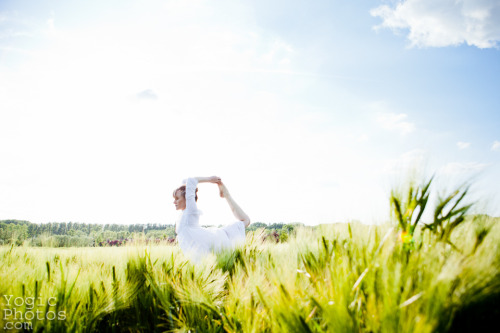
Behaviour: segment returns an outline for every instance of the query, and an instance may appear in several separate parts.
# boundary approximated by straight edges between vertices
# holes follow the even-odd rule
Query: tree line
[[[22,245],[60,247],[70,247],[120,245],[129,242],[137,241],[148,242],[159,242],[173,243],[175,239],[175,226],[171,224],[159,224],[155,223],[122,225],[118,224],[94,224],[74,222],[54,222],[38,224],[22,220],[0,220],[0,245]],[[251,224],[247,230],[251,231],[260,228],[264,228],[269,236],[278,241],[286,241],[289,235],[300,223],[285,224],[281,223],[268,224],[260,222],[256,222]]]

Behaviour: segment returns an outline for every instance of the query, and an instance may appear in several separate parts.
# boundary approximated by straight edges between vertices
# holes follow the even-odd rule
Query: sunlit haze
[[[32,222],[145,223],[173,224],[177,215],[171,192],[188,176],[220,176],[235,199],[254,222],[301,222],[309,225],[357,220],[367,223],[380,223],[389,220],[389,191],[416,166],[425,177],[436,173],[436,188],[447,189],[472,179],[472,195],[482,199],[478,212],[499,216],[500,150],[500,4],[496,1],[409,0],[405,1],[260,1],[1,1],[0,6],[0,219],[24,219]],[[199,206],[203,213],[201,224],[224,224],[235,220],[225,202],[219,198],[216,184],[199,184]]]

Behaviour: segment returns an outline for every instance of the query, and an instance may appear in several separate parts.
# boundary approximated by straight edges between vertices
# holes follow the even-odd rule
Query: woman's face
[[[174,198],[174,202],[173,202],[176,208],[176,210],[184,210],[186,207],[186,201],[180,190],[176,191]]]

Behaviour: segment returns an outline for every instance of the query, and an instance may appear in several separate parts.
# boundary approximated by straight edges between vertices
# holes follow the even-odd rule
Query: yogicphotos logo
[[[14,297],[14,295],[3,295],[5,308],[2,309],[2,317],[4,325],[3,330],[33,330],[32,321],[43,321],[47,320],[51,321],[56,320],[66,320],[66,312],[61,310],[57,312],[48,309],[55,307],[57,304],[57,299],[54,297],[50,297],[44,302],[41,297]]]

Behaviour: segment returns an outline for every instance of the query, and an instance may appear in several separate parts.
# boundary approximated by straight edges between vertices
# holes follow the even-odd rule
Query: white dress
[[[198,182],[195,178],[189,178],[183,181],[186,185],[186,206],[176,224],[176,230],[178,243],[184,254],[194,261],[199,262],[203,256],[211,252],[216,252],[223,249],[233,248],[238,244],[245,242],[245,226],[243,221],[238,221],[221,228],[202,228],[199,223],[200,212],[197,207],[195,197],[195,193]]]

